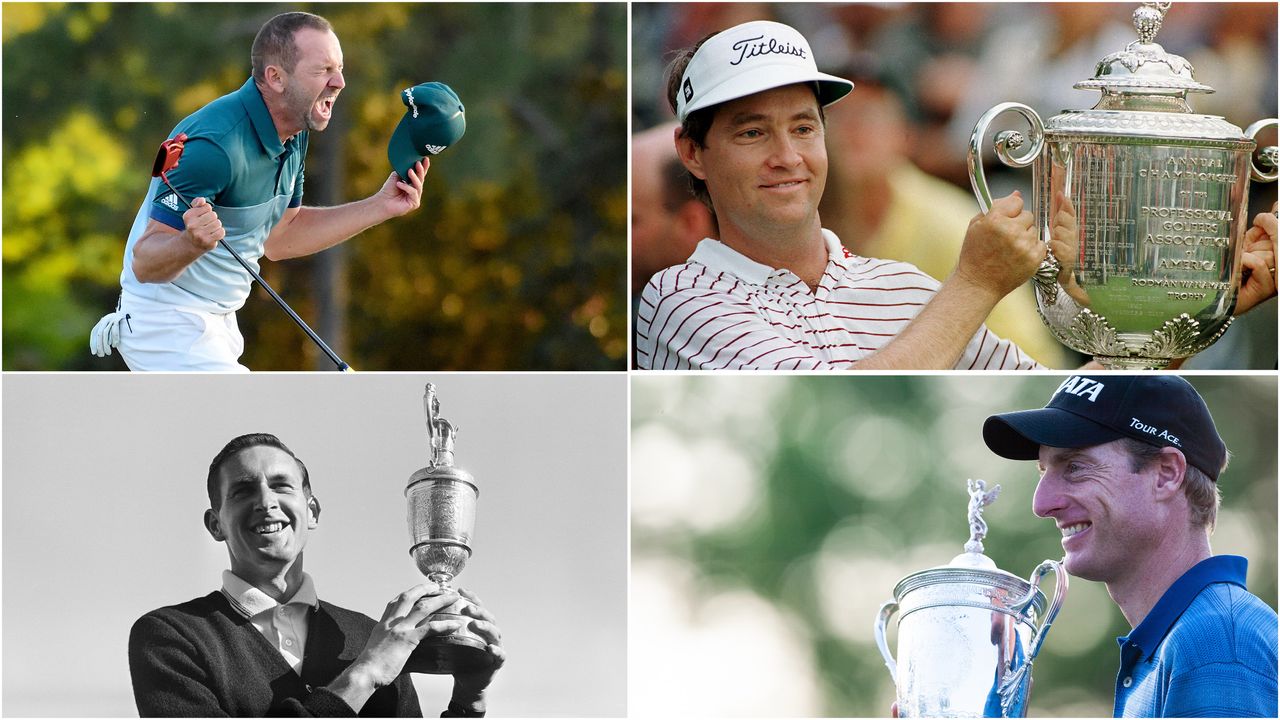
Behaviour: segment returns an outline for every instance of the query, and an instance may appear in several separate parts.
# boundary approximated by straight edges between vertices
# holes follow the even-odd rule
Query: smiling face
[[[703,148],[686,138],[679,143],[682,160],[696,177],[705,180],[720,224],[722,239],[757,243],[806,237],[820,230],[817,209],[824,190],[828,167],[823,125],[814,91],[808,85],[798,84],[769,90],[725,103],[718,107]]]
[[[294,38],[298,60],[292,72],[284,72],[283,104],[285,108],[284,113],[294,132],[304,129],[320,131],[328,126],[336,98],[345,85],[343,74],[343,57],[338,38],[331,32],[305,27],[295,33]]]
[[[1039,455],[1040,478],[1033,500],[1033,510],[1037,516],[1052,518],[1061,532],[1067,572],[1082,578],[1109,583],[1119,581],[1143,559],[1155,556],[1168,529],[1169,516],[1160,499],[1159,483],[1160,463],[1153,463],[1138,472],[1131,470],[1130,457],[1120,440],[1085,448],[1075,449],[1041,447]]]
[[[227,543],[233,572],[248,583],[257,585],[290,570],[301,556],[311,530],[318,526],[319,504],[304,487],[301,469],[293,457],[278,448],[257,444],[247,448],[226,459],[219,470],[221,504],[217,510],[206,510],[205,526],[215,540]]]

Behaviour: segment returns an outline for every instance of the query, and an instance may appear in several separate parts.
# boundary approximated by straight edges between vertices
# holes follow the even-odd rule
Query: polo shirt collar
[[[222,574],[223,585],[222,591],[236,611],[245,617],[249,618],[274,609],[282,604],[236,575],[231,570],[224,570]],[[302,605],[314,608],[318,606],[319,602],[311,576],[304,572],[302,583],[291,599],[283,605]]]
[[[1175,623],[1205,587],[1215,583],[1231,583],[1246,589],[1247,559],[1239,556],[1221,555],[1208,558],[1195,565],[1170,586],[1142,622],[1127,636],[1116,639],[1123,651],[1127,644],[1134,645],[1145,657],[1150,657]]]
[[[247,112],[256,134],[264,149],[274,160],[284,153],[285,149],[261,93],[251,76],[237,92]]]
[[[748,283],[763,285],[772,275],[785,271],[755,261],[715,239],[705,238],[698,245],[689,259],[718,272],[727,272]],[[823,229],[822,234],[828,250],[829,261],[841,264],[845,256],[845,251],[836,235],[829,230]]]

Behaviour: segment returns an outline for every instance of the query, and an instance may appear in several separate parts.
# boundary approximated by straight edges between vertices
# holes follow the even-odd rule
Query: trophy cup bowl
[[[1001,103],[984,114],[976,125],[969,145],[969,175],[983,213],[988,211],[992,201],[983,170],[981,144],[995,118],[1006,113],[1020,114],[1030,128],[1024,133],[1005,129],[993,138],[998,159],[1012,168],[1033,165],[1032,203],[1041,237],[1051,250],[1033,280],[1040,316],[1062,344],[1096,358],[1106,369],[1159,368],[1204,350],[1224,333],[1231,322],[1239,288],[1242,240],[1248,225],[1247,200],[1250,180],[1275,181],[1275,147],[1264,148],[1260,154],[1265,169],[1254,162],[1255,138],[1262,129],[1276,126],[1276,119],[1261,120],[1243,131],[1220,117],[1193,114],[1186,94],[1214,92],[1195,80],[1190,63],[1153,43],[1164,11],[1146,4],[1133,14],[1140,40],[1100,61],[1094,78],[1076,83],[1075,88],[1102,90],[1102,98],[1094,109],[1064,112],[1044,122],[1034,109],[1018,103]],[[1051,242],[1061,195],[1073,206],[1075,222],[1060,230],[1062,240]]]
[[[412,475],[406,490],[409,525],[413,543],[410,552],[420,572],[444,589],[462,571],[471,554],[470,541],[473,533],[478,489],[468,474],[455,466],[423,468]],[[486,651],[487,643],[465,627],[470,618],[459,613],[461,608],[455,605],[431,615],[429,621],[460,620],[465,626],[447,635],[428,637],[419,644],[404,667],[406,671],[433,674],[451,674],[482,669],[493,661]]]
[[[876,625],[876,640],[897,687],[898,717],[1024,717],[1030,688],[1031,667],[1064,596],[1067,577],[1056,561],[1045,561],[1027,580],[981,562],[966,567],[961,556],[951,565],[918,572],[903,578],[894,589],[894,599],[881,606]],[[1038,586],[1040,578],[1050,570],[1055,571],[1058,585],[1050,615],[1044,615],[1046,598]],[[899,614],[896,661],[888,647],[887,628],[892,615]]]
[[[881,606],[874,627],[876,643],[896,687],[898,717],[1025,717],[1030,689],[1032,665],[1065,598],[1069,580],[1059,561],[1045,560],[1027,580],[999,569],[983,552],[982,542],[988,527],[981,517],[981,508],[993,502],[1000,491],[998,485],[989,493],[981,480],[969,482],[971,539],[948,565],[909,574],[896,584],[892,599]],[[1047,611],[1040,581],[1050,570],[1056,574],[1055,592]],[[891,652],[887,638],[890,619],[898,614],[897,659]]]

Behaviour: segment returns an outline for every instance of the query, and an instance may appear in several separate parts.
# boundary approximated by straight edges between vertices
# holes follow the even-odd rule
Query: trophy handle
[[[1035,110],[1021,103],[1007,102],[994,106],[980,117],[970,138],[968,154],[968,170],[972,188],[983,213],[989,212],[993,201],[985,177],[981,145],[990,124],[1000,115],[1008,111],[1013,111],[1022,115],[1030,127],[1031,147],[1019,157],[1011,152],[1025,145],[1026,139],[1022,133],[1014,131],[1001,131],[994,139],[997,156],[1006,165],[1012,167],[1025,167],[1032,164],[1044,149],[1044,130],[1043,121]],[[1045,293],[1051,303],[1055,301],[1057,294],[1057,283],[1061,266],[1045,237],[1046,257],[1032,277],[1039,289]]]
[[[1043,576],[1050,571],[1054,572],[1056,579],[1054,594],[1049,607],[1033,639],[1026,661],[1027,666],[1034,660],[1060,609],[1068,588],[1069,576],[1062,566],[1062,561],[1044,560],[1033,572],[1029,580],[1031,586],[1026,596],[1020,600],[1011,608],[1017,613],[1022,613],[1031,607]]]
[[[992,199],[985,177],[980,144],[991,122],[1006,111],[1014,111],[1022,115],[1030,127],[1031,147],[1020,156],[1013,155],[1012,151],[1017,150],[1025,144],[1026,139],[1023,134],[1015,131],[1004,131],[997,134],[994,140],[997,155],[1004,164],[1013,167],[1027,167],[1038,157],[1044,147],[1044,128],[1042,120],[1035,110],[1026,105],[1012,102],[995,105],[980,117],[970,138],[968,154],[968,166],[971,185],[983,213],[989,212]]]
[[[879,610],[875,626],[875,639],[892,679],[896,686],[896,662],[888,646],[886,635],[886,631],[889,620],[897,611],[899,607],[896,601],[891,600],[883,604]]]
[[[1266,172],[1261,169],[1251,155],[1250,160],[1252,178],[1257,181],[1266,182],[1273,182],[1277,180],[1277,167],[1280,163],[1280,149],[1276,146],[1266,146],[1259,151],[1264,164],[1270,165],[1272,171]],[[1275,117],[1257,121],[1246,128],[1245,135],[1251,139],[1255,139],[1257,134],[1266,127],[1278,127],[1278,121]]]

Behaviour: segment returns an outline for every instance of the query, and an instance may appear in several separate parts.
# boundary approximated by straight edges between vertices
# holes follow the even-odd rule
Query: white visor
[[[755,21],[738,25],[708,38],[692,57],[683,75],[680,89],[677,94],[677,119],[682,123],[694,111],[767,90],[798,83],[816,83],[818,100],[823,108],[846,96],[853,88],[853,83],[845,79],[819,72],[808,42],[798,31],[787,25],[770,21]]]

